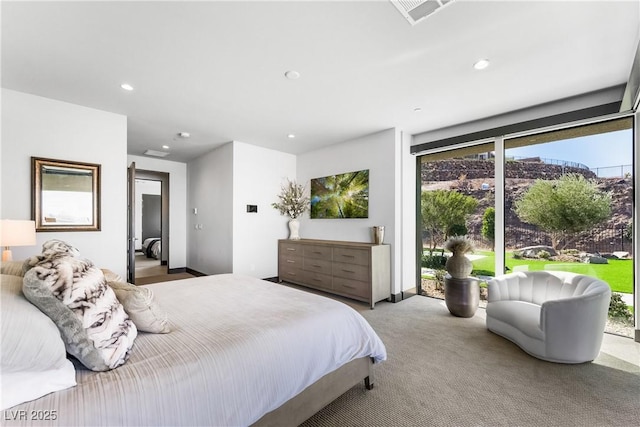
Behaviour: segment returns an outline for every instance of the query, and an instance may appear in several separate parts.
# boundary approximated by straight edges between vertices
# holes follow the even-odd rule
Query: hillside
[[[493,161],[462,161],[458,160],[447,166],[445,161],[427,163],[435,173],[424,173],[429,167],[423,169],[423,190],[448,189],[455,189],[478,200],[479,204],[477,210],[470,218],[467,225],[470,235],[481,241],[482,216],[486,208],[494,206],[495,194],[495,181],[493,177],[487,178],[478,177],[476,172],[493,173]],[[633,195],[632,178],[596,178],[590,171],[581,170],[588,178],[596,180],[599,190],[612,194],[612,214],[609,220],[600,227],[596,233],[585,233],[576,243],[576,249],[590,251],[609,252],[615,250],[623,250],[631,252],[631,242],[623,237],[624,230],[632,219],[632,207]],[[528,178],[511,178],[516,173],[507,173],[505,192],[505,204],[506,246],[511,249],[537,244],[548,244],[538,230],[532,229],[531,225],[522,223],[513,210],[514,204],[537,179],[554,179],[561,175],[557,165],[538,164],[526,164]],[[424,178],[435,176],[445,179],[440,181],[429,181]],[[434,168],[433,163],[441,163]],[[518,165],[512,165],[512,170]]]

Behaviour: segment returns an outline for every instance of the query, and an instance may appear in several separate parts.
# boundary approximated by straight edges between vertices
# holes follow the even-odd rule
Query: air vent
[[[389,0],[400,12],[411,25],[414,25],[437,11],[448,4],[453,2],[453,0]]]
[[[145,155],[157,157],[165,157],[170,153],[166,152],[158,151],[154,150],[146,150],[144,153]]]

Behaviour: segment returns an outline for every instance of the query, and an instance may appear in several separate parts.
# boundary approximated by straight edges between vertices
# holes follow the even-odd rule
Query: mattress
[[[42,421],[30,415],[55,412],[47,421],[46,425],[195,425],[240,426],[249,425],[293,397],[326,374],[356,358],[370,357],[377,363],[387,358],[384,344],[363,317],[347,305],[327,298],[246,276],[227,274],[145,285],[151,288],[159,305],[167,311],[173,331],[168,334],[139,333],[128,363],[114,370],[100,373],[89,371],[76,363],[76,387],[47,395],[39,399],[16,406],[3,414],[3,425],[43,425]]]

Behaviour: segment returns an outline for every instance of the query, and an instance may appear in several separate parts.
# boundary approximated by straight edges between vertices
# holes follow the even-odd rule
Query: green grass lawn
[[[528,265],[528,269],[532,271],[537,270],[559,270],[572,272],[597,277],[606,282],[610,285],[613,292],[629,293],[633,293],[633,260],[620,260],[610,259],[608,264],[565,263],[543,260],[521,259],[514,259],[511,252],[507,252],[506,257],[506,266],[513,270],[514,266]],[[494,271],[495,253],[490,251],[475,251],[474,255],[483,255],[486,257],[473,261],[474,269],[472,274],[479,275],[495,276]]]

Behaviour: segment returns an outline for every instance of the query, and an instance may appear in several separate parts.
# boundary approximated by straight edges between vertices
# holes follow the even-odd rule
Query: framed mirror
[[[35,221],[37,231],[100,231],[100,164],[83,163],[32,157],[32,216]]]

